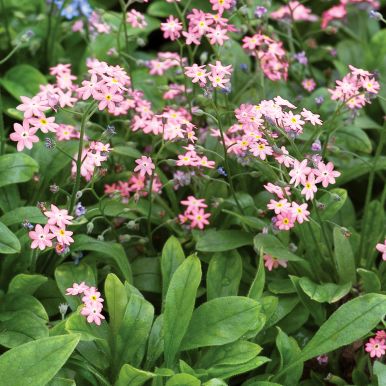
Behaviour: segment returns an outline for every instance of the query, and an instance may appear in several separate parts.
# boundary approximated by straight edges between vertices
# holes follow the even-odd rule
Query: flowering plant
[[[0,0],[2,27],[0,31],[0,280],[1,292],[0,315],[0,375],[6,385],[181,385],[317,385],[328,384],[381,385],[386,371],[385,287],[386,271],[385,183],[386,157],[385,31],[381,0],[337,0],[333,2],[233,0],[54,0],[30,2]]]

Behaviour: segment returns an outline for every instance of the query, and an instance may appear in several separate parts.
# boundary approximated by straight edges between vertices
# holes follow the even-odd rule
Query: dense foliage
[[[302,1],[230,0],[0,0],[0,383],[9,386],[29,385],[202,386],[240,385],[249,386],[386,385],[386,329],[384,319],[386,312],[386,183],[386,125],[386,32],[382,10],[386,1],[366,0]]]

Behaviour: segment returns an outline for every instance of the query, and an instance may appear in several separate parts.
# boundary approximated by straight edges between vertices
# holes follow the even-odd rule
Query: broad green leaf
[[[344,283],[351,282],[353,285],[356,281],[356,270],[355,259],[350,242],[347,237],[346,238],[339,226],[335,226],[333,231],[334,247],[334,257],[336,269],[338,274],[340,283]]]
[[[117,268],[124,279],[130,283],[132,283],[132,274],[129,262],[122,245],[115,243],[100,241],[92,238],[86,235],[79,235],[74,237],[75,242],[71,246],[72,251],[94,251],[105,255],[104,257],[104,261],[109,261],[110,259]]]
[[[188,330],[182,342],[182,350],[188,350],[200,347],[223,345],[235,341],[251,330],[255,329],[259,319],[261,307],[259,303],[252,299],[239,296],[231,296],[229,297],[223,297],[214,299],[203,304],[194,311]]]
[[[280,369],[281,369],[289,364],[298,356],[301,351],[298,344],[294,338],[290,337],[286,334],[278,327],[278,334],[276,340],[276,345],[278,349],[280,356]],[[293,385],[298,384],[298,383],[303,372],[303,363],[299,363],[296,367],[292,369],[290,373],[286,373],[284,379],[284,384]]]
[[[115,336],[115,345],[114,362],[122,365],[126,363],[130,363],[134,366],[139,367],[145,353],[146,345],[148,339],[154,316],[154,307],[142,297],[132,294],[127,305],[123,319],[119,330],[117,336]],[[117,367],[119,371],[121,366]]]
[[[242,259],[237,251],[229,251],[231,252],[226,252],[215,254],[210,261],[206,279],[207,287],[207,299],[211,300],[215,298],[226,296],[232,296],[237,295],[242,274]]]
[[[76,386],[76,384],[74,380],[60,377],[56,376],[55,378],[50,381],[47,385],[48,386]]]
[[[172,365],[179,350],[182,341],[188,328],[194,308],[197,290],[201,280],[201,266],[200,261],[197,256],[193,255],[186,259],[177,269],[173,275],[169,285],[165,300],[164,321],[164,353],[166,362],[168,367]]]
[[[288,366],[282,372],[286,372],[299,364],[317,356],[323,354],[336,350],[336,349],[349,344],[361,338],[372,330],[384,317],[386,313],[386,296],[379,294],[367,294],[356,298],[344,304],[330,316],[330,317],[320,328],[304,348],[298,357]]]
[[[43,306],[36,298],[32,296],[27,294],[14,293],[10,293],[3,297],[0,303],[0,311],[2,314],[2,318],[11,317],[16,313],[20,311],[30,311],[43,320],[47,322],[49,318],[46,311]]]
[[[0,219],[0,220],[4,225],[9,226],[17,224],[21,224],[24,220],[28,220],[30,223],[37,224],[47,224],[47,217],[44,216],[38,207],[34,207],[23,207],[17,208],[4,214]]]
[[[21,386],[42,386],[49,382],[63,366],[75,348],[79,341],[79,337],[75,335],[64,335],[44,338],[21,345],[8,351],[0,356],[0,377],[1,381],[4,385]]]
[[[72,334],[76,334],[80,336],[80,341],[93,341],[97,339],[107,341],[109,332],[107,323],[104,322],[99,326],[93,323],[88,323],[85,317],[79,314],[80,308],[76,313],[72,313],[65,322],[65,329],[68,333]]]
[[[29,156],[23,153],[13,153],[0,156],[0,187],[12,184],[15,184],[25,182],[31,179],[36,171],[37,173],[39,167],[37,162]]]
[[[268,254],[277,259],[282,259],[290,261],[301,261],[302,258],[294,254],[288,250],[288,248],[283,245],[280,240],[278,240],[275,236],[268,234],[262,234],[262,233],[255,236],[254,241],[254,246],[256,251],[260,253],[262,252]]]
[[[13,67],[5,73],[4,77],[0,81],[0,82],[5,89],[14,97],[19,100],[20,96],[24,96],[31,97],[39,92],[39,86],[47,83],[47,81],[43,74],[39,72],[36,68],[28,64],[20,64]]]
[[[213,378],[207,382],[203,383],[203,386],[228,386],[228,384],[222,380],[217,378]]]
[[[59,289],[69,305],[74,312],[81,303],[81,301],[78,296],[69,296],[65,295],[66,289],[72,287],[74,283],[78,283],[85,282],[86,285],[91,286],[96,286],[96,280],[94,272],[92,268],[88,265],[83,262],[77,265],[73,263],[66,263],[62,264],[56,268],[55,273],[55,278]]]
[[[171,236],[166,242],[162,250],[161,262],[162,282],[162,296],[164,300],[171,279],[173,275],[176,270],[185,259],[185,255],[181,246],[177,238]]]
[[[131,264],[132,271],[134,284],[137,289],[141,291],[157,293],[161,293],[161,286],[162,288],[161,279],[162,281],[161,274],[160,259],[151,257],[152,258],[141,257],[134,260]]]
[[[113,150],[113,153],[123,156],[132,158],[136,159],[141,157],[142,153],[138,150],[135,148],[131,146],[124,146],[120,145],[122,146],[114,146]]]
[[[257,272],[256,270],[256,275],[254,279],[248,292],[248,297],[249,297],[255,300],[260,300],[261,297],[263,293],[265,282],[265,272],[263,260],[263,253],[260,253],[260,257]]]
[[[335,188],[324,194],[320,197],[319,202],[324,205],[324,210],[319,210],[322,220],[331,220],[342,207],[345,203],[347,199],[347,192],[345,189]]]
[[[177,374],[173,376],[166,382],[166,386],[200,386],[201,384],[200,380],[195,377],[194,376],[189,374],[181,373],[182,374]]]
[[[373,373],[377,376],[378,384],[379,386],[384,385],[386,384],[386,365],[378,361],[375,361],[373,367]]]
[[[25,274],[19,274],[14,276],[9,285],[8,289],[8,293],[15,293],[28,294],[33,295],[36,290],[43,284],[48,281],[48,278],[42,275],[34,274],[35,275]]]
[[[195,367],[198,368],[208,368],[217,366],[232,365],[237,365],[245,363],[256,357],[260,353],[262,349],[260,346],[254,343],[242,340],[240,340],[233,343],[208,349],[200,358]]]
[[[243,231],[235,230],[215,230],[211,229],[206,231],[199,235],[196,246],[196,250],[204,252],[220,252],[232,250],[247,245],[252,245],[252,235]]]
[[[376,273],[362,268],[358,268],[357,271],[360,277],[360,283],[363,290],[367,293],[376,293],[381,291],[381,283],[379,278],[377,274]]]
[[[48,337],[48,328],[45,321],[30,311],[21,310],[13,314],[11,318],[0,322],[0,344],[5,347],[12,348],[36,339]]]
[[[3,254],[12,254],[19,253],[21,249],[20,241],[19,240],[14,233],[9,230],[7,226],[0,222],[0,253]]]
[[[262,356],[258,356],[245,363],[237,365],[229,366],[230,365],[222,366],[218,366],[208,369],[209,377],[213,377],[226,379],[236,375],[248,372],[253,370],[257,368],[270,361],[270,359]]]
[[[336,142],[337,146],[342,147],[352,152],[361,153],[365,153],[370,154],[372,150],[371,142],[368,136],[365,131],[354,125],[349,125],[338,129],[335,134],[337,139]]]
[[[155,320],[151,329],[148,341],[147,354],[146,362],[147,364],[147,368],[152,368],[154,363],[161,355],[163,351],[164,347],[164,342],[162,333],[163,331],[163,314],[160,314]]]
[[[311,299],[316,301],[320,303],[335,303],[349,293],[351,289],[351,282],[339,285],[333,283],[329,283],[319,284],[315,283],[307,277],[303,277],[299,279],[299,284],[302,289]]]
[[[138,369],[134,367],[129,364],[124,364],[121,369],[117,380],[114,385],[117,386],[141,386],[147,381],[155,377],[156,375],[150,372],[145,371]]]
[[[150,4],[150,5],[147,11],[149,15],[157,17],[168,17],[169,15],[173,15],[178,16],[176,9],[173,5],[173,4],[162,1],[155,1]]]
[[[121,282],[116,275],[112,274],[108,274],[105,281],[105,293],[107,308],[109,315],[109,324],[111,328],[113,334],[116,335],[120,329],[121,325],[125,312],[128,301],[128,298],[125,287]]]

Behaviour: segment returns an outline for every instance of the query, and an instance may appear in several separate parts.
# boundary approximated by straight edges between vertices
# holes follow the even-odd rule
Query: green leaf
[[[24,274],[19,274],[14,276],[9,285],[8,289],[8,293],[15,293],[28,294],[32,295],[41,285],[48,281],[48,278],[42,275],[34,274],[36,275]]]
[[[85,282],[86,285],[91,286],[96,286],[96,280],[93,269],[88,265],[83,262],[77,265],[73,263],[66,263],[62,264],[56,268],[55,273],[55,278],[59,289],[69,305],[74,312],[81,303],[79,297],[75,296],[66,296],[66,289],[72,287],[74,283],[78,283]]]
[[[162,333],[163,329],[163,314],[160,314],[155,320],[151,329],[148,341],[147,356],[146,360],[147,368],[152,368],[155,362],[161,355],[163,351],[164,347],[164,342]]]
[[[229,385],[222,380],[217,378],[214,378],[210,380],[209,381],[204,383],[203,386],[227,386]]]
[[[372,150],[371,142],[368,136],[365,131],[354,125],[349,125],[338,129],[336,132],[336,142],[337,146],[342,147],[352,152],[358,152],[370,154]]]
[[[124,364],[121,369],[117,380],[114,385],[117,386],[128,386],[126,385],[135,386],[141,386],[147,381],[155,377],[156,375],[150,372],[140,370],[134,367],[129,364]]]
[[[21,246],[19,241],[15,234],[8,229],[1,221],[0,224],[0,253],[5,254],[12,254],[19,253],[21,250]]]
[[[232,250],[247,245],[252,245],[252,235],[243,231],[233,230],[216,230],[210,229],[200,234],[196,245],[196,250],[204,252],[220,252]]]
[[[281,369],[289,364],[298,356],[301,351],[298,344],[294,338],[290,337],[286,334],[278,327],[278,334],[276,340],[276,345],[278,349],[280,356],[280,369]],[[296,385],[299,381],[303,372],[303,363],[299,363],[291,372],[285,375],[283,383],[290,385]]]
[[[120,272],[123,278],[130,283],[132,283],[132,274],[130,265],[127,257],[123,248],[120,244],[96,240],[86,235],[79,235],[74,237],[74,242],[71,247],[72,251],[92,251],[97,252],[104,255],[104,261],[109,260],[115,265]]]
[[[178,239],[173,236],[171,236],[166,242],[162,250],[161,262],[162,282],[162,295],[163,299],[165,298],[171,279],[173,275],[176,270],[182,263],[185,259],[185,255],[180,243],[179,243]]]
[[[76,334],[80,336],[80,341],[93,341],[98,339],[103,340],[107,340],[109,331],[108,328],[107,323],[104,322],[99,326],[93,323],[88,323],[85,317],[79,314],[80,308],[79,308],[76,313],[72,313],[65,322],[65,329],[68,333],[72,334]]]
[[[13,96],[18,100],[20,99],[20,96],[24,96],[31,97],[35,95],[39,92],[39,86],[47,83],[47,81],[43,74],[39,72],[36,68],[30,65],[26,64],[20,64],[13,67],[5,73],[4,77],[0,81],[0,82],[5,89]]]
[[[40,318],[30,311],[20,311],[14,313],[11,318],[0,322],[0,344],[8,348],[12,348],[31,341],[41,338],[48,337],[48,328],[45,321]]]
[[[353,285],[356,281],[356,270],[355,259],[350,242],[347,237],[346,238],[339,226],[335,226],[333,231],[334,247],[334,257],[336,269],[338,274],[340,283],[344,283],[351,282]]]
[[[319,355],[327,353],[349,344],[361,338],[372,330],[386,314],[386,296],[379,294],[367,294],[349,301],[344,304],[330,316],[330,318],[321,326],[317,332],[304,348],[298,357],[288,366],[283,371],[287,371],[302,362],[304,362]]]
[[[109,324],[111,328],[113,334],[116,335],[120,329],[121,325],[125,312],[128,301],[128,298],[125,287],[116,275],[110,273],[107,276],[105,282],[105,293],[107,308],[109,315]]]
[[[159,17],[168,17],[169,15],[173,15],[177,16],[178,15],[176,9],[173,4],[164,2],[165,1],[154,1],[156,2],[152,2],[148,8],[147,13],[152,16]]]
[[[237,365],[245,363],[256,357],[260,353],[262,349],[260,346],[254,343],[242,340],[241,340],[225,345],[217,347],[213,347],[209,349],[202,355],[194,367],[199,368],[208,368],[218,366]]]
[[[207,299],[209,300],[220,297],[237,295],[242,274],[242,259],[237,251],[229,251],[231,252],[215,254],[210,261],[208,269],[206,281],[207,285]]]
[[[338,285],[333,283],[329,283],[319,284],[315,283],[307,277],[303,277],[299,279],[299,284],[302,289],[311,299],[316,301],[320,303],[335,303],[349,293],[351,288],[351,282],[346,283],[342,285]]]
[[[373,367],[373,373],[377,376],[378,384],[379,385],[385,385],[386,383],[386,365],[378,361],[375,361]]]
[[[167,366],[171,367],[180,348],[181,343],[189,326],[193,311],[198,287],[201,280],[201,266],[200,261],[194,254],[185,260],[177,269],[172,277],[165,299],[164,322],[164,353]]]
[[[0,356],[0,377],[1,381],[4,385],[21,386],[42,386],[49,382],[63,366],[75,348],[79,341],[79,337],[75,335],[64,335],[44,338],[21,345],[8,351]]]
[[[195,377],[194,376],[189,374],[181,373],[182,374],[177,374],[173,376],[166,382],[166,386],[200,386],[201,384],[200,380]]]
[[[118,155],[119,155],[132,158],[135,159],[140,158],[142,154],[140,151],[135,148],[131,146],[124,146],[120,145],[122,146],[114,146],[114,149],[113,147],[112,152]]]
[[[320,215],[323,220],[331,220],[343,206],[347,199],[347,192],[345,189],[335,188],[324,194],[320,197],[319,202],[324,205],[324,209],[320,211]]]
[[[281,241],[274,236],[269,234],[262,234],[262,233],[255,236],[254,241],[254,247],[257,252],[261,253],[262,252],[268,254],[275,258],[280,259],[291,261],[302,261],[303,259],[289,251],[281,242]]]
[[[36,161],[27,155],[23,153],[14,153],[0,156],[0,187],[8,185],[13,184],[29,181],[38,170],[38,165]]]
[[[378,276],[375,272],[369,271],[362,268],[357,268],[357,272],[361,278],[360,283],[365,293],[376,293],[381,291],[381,284],[380,280]]]
[[[183,340],[182,345],[182,350],[188,350],[199,347],[214,346],[230,343],[238,339],[248,332],[256,327],[259,321],[261,307],[259,303],[252,299],[246,297],[236,296],[224,297],[214,299],[203,304],[194,311],[188,330]]]
[[[14,293],[10,293],[3,297],[0,303],[0,311],[2,314],[3,321],[7,317],[13,316],[16,312],[23,311],[29,311],[33,313],[40,318],[46,322],[48,322],[48,316],[46,311],[43,306],[36,298],[32,296],[27,294]]]
[[[145,354],[146,344],[154,318],[154,307],[142,297],[132,294],[127,305],[123,319],[117,336],[116,337],[116,346],[114,362],[118,362],[122,365],[125,363],[129,363],[137,367],[140,365],[144,355]]]
[[[133,276],[134,285],[138,290],[143,291],[157,293],[161,293],[161,274],[160,259],[151,257],[149,258],[145,257],[141,257],[134,260],[131,265]]]
[[[6,213],[0,218],[0,220],[4,225],[9,226],[17,224],[21,224],[25,220],[27,220],[31,223],[36,224],[47,224],[47,217],[44,216],[38,207],[25,207],[17,208]]]
[[[263,293],[265,282],[265,272],[263,259],[263,255],[264,254],[260,253],[260,257],[257,272],[256,270],[256,275],[254,279],[248,292],[248,297],[253,299],[256,300],[260,300],[261,297]]]

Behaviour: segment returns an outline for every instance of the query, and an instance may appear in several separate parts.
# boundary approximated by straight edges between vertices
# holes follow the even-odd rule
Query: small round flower
[[[382,357],[385,354],[386,350],[385,352],[386,347],[385,342],[382,338],[382,340],[371,338],[367,344],[366,342],[365,351],[369,353],[371,358],[377,357],[378,358]]]
[[[47,223],[43,228],[40,224],[36,224],[35,230],[29,232],[29,236],[31,240],[33,240],[31,244],[31,248],[34,249],[38,248],[43,251],[46,247],[52,247],[52,242],[51,240],[56,236],[50,232],[50,227]]]
[[[135,160],[137,164],[136,168],[135,166],[134,172],[139,172],[140,176],[144,177],[147,173],[150,177],[153,173],[154,168],[155,170],[155,166],[150,157],[143,156],[139,159]]]

